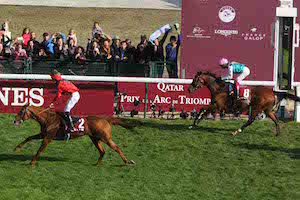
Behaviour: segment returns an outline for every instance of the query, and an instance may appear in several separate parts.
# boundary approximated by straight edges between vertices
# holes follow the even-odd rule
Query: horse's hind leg
[[[125,164],[128,164],[128,160],[127,159],[124,155],[119,147],[110,139],[111,140],[107,141],[107,145],[108,145],[120,155],[123,160]],[[131,162],[130,163],[131,165]]]
[[[27,138],[14,149],[14,151],[16,151],[22,147],[28,142],[32,140],[42,139],[42,138],[40,134],[36,134],[36,135],[31,136]]]
[[[275,123],[276,127],[276,136],[279,136],[280,134],[280,127],[278,123],[278,120],[274,113],[275,112],[270,111],[265,113],[272,119],[272,121]]]
[[[96,165],[99,166],[101,163],[103,157],[105,153],[105,150],[100,140],[98,139],[96,139],[90,136],[91,139],[93,143],[96,147],[98,150],[100,154],[98,161]]]

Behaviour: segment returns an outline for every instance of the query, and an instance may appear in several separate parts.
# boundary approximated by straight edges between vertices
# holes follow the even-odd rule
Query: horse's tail
[[[278,98],[280,101],[284,98],[287,98],[294,101],[299,102],[300,102],[300,97],[296,96],[297,95],[290,94],[286,92],[274,92],[274,93]]]
[[[110,118],[109,117],[108,122],[112,125],[119,125],[127,129],[133,129],[134,127],[134,126],[127,124],[116,118],[112,118],[114,117]]]
[[[292,94],[288,94],[287,92],[286,97],[287,98],[288,98],[297,102],[300,102],[300,98],[297,96]]]
[[[291,94],[290,94],[286,92],[280,92],[274,91],[275,96],[275,100],[273,108],[274,111],[275,109],[277,113],[278,112],[280,105],[281,100],[284,99],[288,99],[292,100],[296,102],[300,102],[300,98],[298,96]]]

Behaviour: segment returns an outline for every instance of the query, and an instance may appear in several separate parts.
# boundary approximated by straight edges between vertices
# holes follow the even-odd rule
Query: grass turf
[[[300,159],[300,124],[292,123],[281,124],[282,135],[277,139],[274,135],[274,125],[269,121],[256,122],[241,134],[235,137],[231,136],[231,131],[242,125],[245,121],[205,121],[197,128],[193,130],[186,129],[191,122],[179,121],[145,121],[132,132],[121,127],[114,126],[112,133],[113,140],[118,144],[128,159],[136,160],[136,166],[123,166],[122,161],[118,154],[105,145],[106,153],[100,168],[94,166],[98,158],[98,152],[91,142],[88,137],[66,142],[52,142],[42,154],[35,167],[25,167],[40,146],[40,141],[33,141],[27,144],[17,153],[13,152],[14,147],[29,136],[38,133],[39,129],[38,124],[32,121],[25,122],[20,127],[16,127],[11,124],[13,115],[0,115],[1,138],[0,143],[0,199],[207,199],[289,199],[294,200],[300,198],[300,177],[299,173]]]

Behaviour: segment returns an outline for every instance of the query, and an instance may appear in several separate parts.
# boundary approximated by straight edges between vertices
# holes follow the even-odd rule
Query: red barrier
[[[209,105],[211,101],[210,97],[210,93],[207,88],[203,88],[198,90],[191,94],[187,91],[189,85],[168,84],[164,83],[159,83],[157,84],[148,84],[148,98],[147,111],[150,111],[150,106],[153,101],[157,106],[156,110],[158,110],[160,105],[163,110],[169,111],[169,109],[174,102],[175,111],[181,111],[181,108],[188,112],[192,110],[193,108],[200,109],[201,107]],[[126,111],[130,111],[135,108],[134,103],[135,100],[138,100],[142,102],[139,107],[139,111],[144,111],[145,84],[146,83],[119,83],[118,88],[119,92],[128,94],[120,99],[125,110]]]
[[[56,87],[54,83],[50,81],[5,81],[2,80],[0,84],[0,107],[1,105],[0,113],[16,113],[19,111],[20,107],[28,103],[35,106],[41,106],[48,107],[54,98],[56,94]],[[79,88],[80,92],[80,99],[72,111],[72,115],[102,115],[113,116],[114,85],[110,83],[102,83],[80,82],[73,82]],[[70,96],[65,94],[59,101],[59,105],[54,109],[58,111],[63,111],[65,105],[67,101]]]

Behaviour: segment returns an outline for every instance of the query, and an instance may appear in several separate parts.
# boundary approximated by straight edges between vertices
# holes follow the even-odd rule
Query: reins
[[[39,112],[37,115],[39,115],[51,109],[50,107],[47,108]]]

